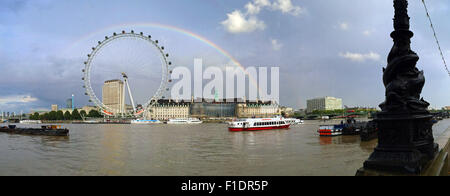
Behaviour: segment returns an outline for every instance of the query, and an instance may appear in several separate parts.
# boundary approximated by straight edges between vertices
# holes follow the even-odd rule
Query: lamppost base
[[[408,113],[390,113],[380,112],[375,119],[378,125],[379,133],[378,140],[378,145],[368,159],[364,163],[364,168],[373,170],[397,172],[400,173],[419,174],[426,163],[434,158],[438,151],[438,145],[434,141],[432,133],[432,116],[428,112]]]

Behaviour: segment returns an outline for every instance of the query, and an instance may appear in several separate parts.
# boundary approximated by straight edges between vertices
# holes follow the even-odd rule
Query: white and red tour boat
[[[335,136],[342,135],[343,125],[320,125],[318,131],[319,135],[322,136],[326,136],[330,137]]]
[[[229,131],[234,131],[232,132],[241,131],[257,131],[264,130],[281,129],[285,129],[289,128],[291,124],[286,122],[283,118],[251,118],[247,119],[242,119],[234,121],[229,123]]]

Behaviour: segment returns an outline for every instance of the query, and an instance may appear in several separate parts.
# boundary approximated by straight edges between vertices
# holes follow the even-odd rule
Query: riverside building
[[[58,105],[54,104],[52,105],[51,106],[51,111],[58,111]]]
[[[104,82],[104,84],[102,88],[102,101],[105,106],[109,108],[109,111],[115,114],[120,114],[125,112],[125,108],[124,83],[120,80],[109,80]]]
[[[231,100],[219,100],[217,99],[213,100],[201,99],[203,100],[191,101],[190,108],[190,113],[191,117],[198,118],[232,118],[236,116],[236,106],[239,101],[236,99],[229,101]]]
[[[175,101],[168,99],[164,99],[166,100],[159,100],[157,104],[150,108],[150,112],[147,113],[147,119],[166,120],[178,118],[189,118],[189,104],[191,103],[182,101],[181,102]]]
[[[307,100],[307,112],[310,113],[314,111],[336,110],[343,109],[342,99],[333,97],[327,97],[324,97]]]
[[[211,119],[227,119],[234,118],[271,117],[280,115],[280,111],[279,107],[271,102],[255,101],[251,101],[239,99],[227,100],[223,99],[217,100],[209,100],[199,98],[201,99],[182,100],[182,101],[167,99],[158,101],[158,104],[150,108],[150,110],[147,114],[147,119],[165,120],[179,118],[188,118]]]
[[[66,108],[68,108],[72,109],[73,107],[73,102],[72,98],[70,98],[66,100]]]
[[[280,109],[277,105],[270,101],[266,102],[262,101],[247,101],[243,103],[238,103],[236,107],[236,116],[239,118],[258,118],[271,117],[281,115]]]

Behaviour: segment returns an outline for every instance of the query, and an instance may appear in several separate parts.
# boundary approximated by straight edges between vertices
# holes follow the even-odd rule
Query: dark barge
[[[334,125],[321,125],[319,126],[319,130],[320,136],[327,136],[350,135],[360,135],[361,141],[369,141],[377,138],[378,136],[378,129],[377,124],[374,120],[368,122],[364,121],[357,121],[353,118],[347,118],[345,124],[342,120],[340,124]]]
[[[361,121],[357,121],[353,118],[350,118],[346,120],[348,122],[344,123],[343,122],[342,120],[341,123],[343,126],[342,135],[358,135],[366,128],[367,122]]]
[[[69,130],[65,128],[61,130],[60,126],[53,125],[49,126],[43,126],[40,128],[18,128],[17,129],[15,125],[10,125],[7,127],[0,127],[0,132],[12,134],[34,135],[51,136],[68,136],[69,134]]]
[[[377,124],[376,122],[372,120],[373,121],[369,121],[366,126],[361,132],[360,135],[361,141],[369,141],[378,138],[378,129]]]

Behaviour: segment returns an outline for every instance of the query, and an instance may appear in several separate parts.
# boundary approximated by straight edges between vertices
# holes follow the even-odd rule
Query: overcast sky
[[[57,104],[64,107],[66,99],[75,94],[77,108],[89,103],[81,82],[83,63],[94,45],[106,35],[125,30],[141,31],[158,39],[167,47],[175,66],[192,66],[195,58],[202,58],[206,66],[220,66],[232,60],[210,44],[190,36],[186,32],[197,34],[227,52],[244,66],[280,66],[280,103],[297,109],[306,107],[306,100],[314,97],[331,96],[343,98],[344,105],[377,107],[384,99],[384,87],[382,83],[382,67],[386,65],[386,57],[393,44],[389,35],[393,29],[392,24],[393,13],[392,0],[244,0],[240,1],[218,0],[144,0],[98,0],[94,1],[80,0],[0,0],[0,111],[27,112],[31,109],[50,109],[50,104]],[[415,35],[412,41],[412,48],[421,57],[417,67],[425,72],[426,82],[422,96],[436,109],[450,104],[450,79],[441,59],[421,1],[410,1],[411,28]],[[427,3],[446,58],[450,57],[450,20],[449,0],[432,0]],[[173,29],[183,29],[184,33]],[[162,28],[167,25],[173,28]]]

